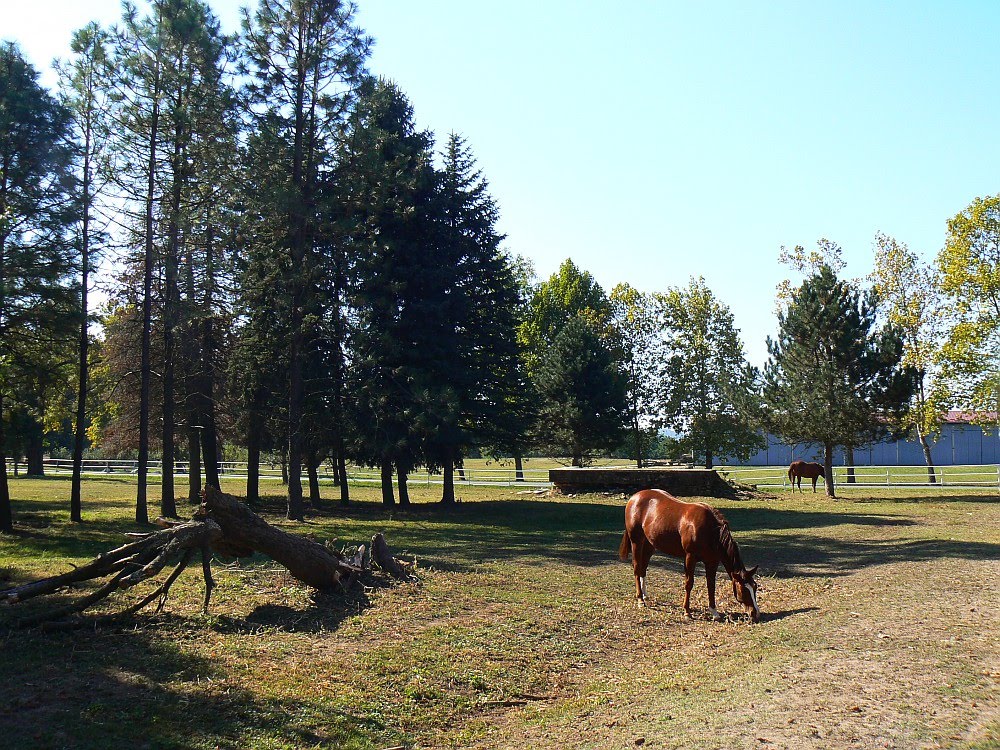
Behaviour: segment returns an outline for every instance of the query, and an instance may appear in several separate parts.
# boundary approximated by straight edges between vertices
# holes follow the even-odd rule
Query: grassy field
[[[763,622],[751,627],[723,586],[720,604],[732,614],[725,623],[708,619],[703,578],[694,591],[697,618],[688,621],[679,607],[683,582],[678,561],[655,556],[648,581],[657,606],[636,610],[630,566],[617,560],[624,497],[580,496],[556,500],[495,489],[462,488],[463,502],[450,512],[431,505],[393,512],[375,504],[375,488],[357,489],[359,504],[347,511],[330,508],[289,529],[355,543],[383,530],[397,554],[417,558],[420,582],[355,591],[346,597],[316,595],[263,557],[238,565],[215,564],[218,587],[210,616],[200,614],[201,578],[193,571],[179,581],[164,615],[140,615],[131,626],[70,633],[11,632],[0,626],[0,747],[266,748],[1000,748],[998,617],[995,589],[1000,578],[1000,503],[995,493],[843,489],[843,500],[781,492],[741,501],[712,500],[727,514],[748,564],[761,564]],[[68,480],[12,480],[18,535],[0,538],[0,576],[12,582],[60,571],[118,543],[131,524],[131,481],[89,481],[85,486],[85,525],[67,524]],[[281,499],[273,498],[262,509],[270,521],[280,524]],[[435,498],[441,488],[416,486],[415,500]]]

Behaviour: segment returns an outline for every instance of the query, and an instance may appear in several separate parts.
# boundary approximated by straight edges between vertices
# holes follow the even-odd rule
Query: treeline
[[[372,40],[355,22],[355,4],[333,0],[262,0],[244,14],[241,34],[226,36],[208,5],[197,0],[156,0],[141,10],[129,4],[114,27],[88,26],[74,34],[56,93],[47,91],[13,42],[0,46],[0,530],[13,528],[5,457],[28,455],[28,473],[40,473],[46,435],[72,435],[71,518],[80,521],[80,465],[86,446],[139,457],[136,519],[148,521],[147,466],[151,452],[163,458],[159,513],[176,516],[173,464],[189,463],[187,495],[194,500],[205,483],[218,486],[220,445],[241,446],[250,462],[247,497],[256,498],[261,453],[281,454],[288,473],[288,518],[302,519],[306,503],[319,504],[318,467],[326,460],[335,465],[343,504],[349,502],[347,462],[380,468],[384,503],[408,503],[406,476],[420,466],[443,473],[442,503],[454,502],[453,472],[471,454],[520,458],[531,453],[565,456],[578,466],[597,453],[625,452],[642,465],[667,426],[679,435],[674,448],[710,465],[721,457],[744,458],[759,446],[761,427],[826,447],[860,445],[894,425],[929,425],[927,414],[945,402],[940,388],[930,395],[927,379],[947,368],[914,359],[928,338],[907,328],[911,282],[894,292],[887,275],[866,286],[837,278],[836,253],[791,254],[807,281],[782,297],[781,332],[763,373],[747,365],[732,314],[700,279],[656,295],[620,285],[608,293],[569,260],[548,280],[536,282],[529,263],[504,250],[496,203],[465,139],[450,133],[439,147],[432,132],[419,130],[404,92],[365,68]],[[933,287],[955,297],[956,332],[968,285],[948,281]],[[110,301],[97,316],[87,299],[97,283]],[[989,339],[980,332],[962,339],[982,348]],[[951,236],[974,238],[979,236],[956,225]],[[968,358],[954,343],[935,348]],[[885,257],[910,257],[895,244]]]

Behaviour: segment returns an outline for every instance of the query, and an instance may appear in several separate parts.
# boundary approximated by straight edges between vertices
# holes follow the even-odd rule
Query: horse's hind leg
[[[812,488],[814,493],[816,493],[817,481],[818,477],[814,476],[812,479]]]
[[[636,584],[636,597],[637,605],[639,608],[646,606],[647,593],[645,581],[649,562],[653,552],[653,547],[645,538],[637,542],[633,541],[632,546],[632,551],[633,565]]]
[[[684,561],[685,577],[685,593],[683,605],[685,612],[688,617],[692,617],[690,605],[690,597],[694,582],[694,578],[695,568],[697,564],[697,560],[693,554],[688,553],[685,557]]]
[[[713,564],[706,563],[705,566],[706,579],[710,612],[714,620],[720,620],[722,617],[716,608],[716,598],[715,594],[716,584],[716,577],[718,566],[717,562]]]

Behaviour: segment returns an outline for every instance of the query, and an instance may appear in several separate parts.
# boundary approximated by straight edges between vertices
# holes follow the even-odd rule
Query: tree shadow
[[[316,696],[300,695],[293,700],[263,697],[235,684],[225,684],[226,676],[213,659],[195,653],[181,642],[187,636],[185,618],[161,617],[139,619],[137,627],[39,635],[37,631],[16,632],[6,636],[5,651],[16,656],[0,663],[0,729],[4,746],[14,747],[139,748],[207,746],[238,749],[269,738],[277,746],[300,747],[357,745],[360,739],[389,741],[395,734],[375,715],[354,714],[334,705],[323,705]]]
[[[619,504],[528,501],[471,503],[460,509],[436,509],[393,513],[391,519],[396,525],[392,532],[393,549],[418,557],[422,565],[445,571],[464,572],[484,562],[539,559],[588,566],[607,564],[617,561],[619,545],[624,528],[623,507]],[[835,513],[777,509],[730,507],[724,510],[738,541],[755,532],[806,530],[845,525],[880,527],[898,527],[915,525],[913,520],[872,512],[846,510]],[[354,520],[372,520],[370,508],[359,514],[344,514]]]
[[[757,557],[763,561],[763,573],[780,578],[803,577],[841,577],[869,567],[901,562],[930,563],[941,558],[956,558],[972,562],[1000,558],[1000,544],[952,540],[842,540],[816,536],[790,537],[782,535],[760,537],[754,540],[753,548]]]
[[[212,630],[221,633],[257,634],[268,631],[315,634],[335,632],[348,620],[373,606],[369,593],[398,585],[385,578],[366,578],[362,587],[355,582],[343,595],[325,593],[316,591],[312,592],[309,605],[305,609],[276,604],[260,604],[244,617],[219,616],[213,621]]]

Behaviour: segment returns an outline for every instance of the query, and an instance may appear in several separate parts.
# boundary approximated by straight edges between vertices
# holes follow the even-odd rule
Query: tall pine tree
[[[333,157],[333,141],[349,106],[372,41],[354,24],[355,3],[336,0],[259,0],[255,13],[245,12],[243,23],[249,99],[256,115],[256,128],[270,128],[269,139],[284,141],[284,147],[270,155],[281,162],[271,174],[276,180],[259,185],[264,194],[257,198],[274,204],[280,224],[280,264],[284,274],[283,294],[288,295],[287,383],[288,519],[303,519],[301,472],[305,442],[303,418],[306,400],[305,366],[310,327],[306,319],[317,238],[317,204],[324,173]]]

